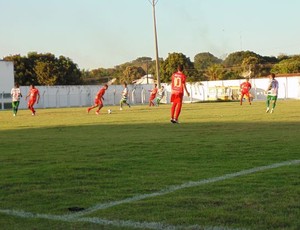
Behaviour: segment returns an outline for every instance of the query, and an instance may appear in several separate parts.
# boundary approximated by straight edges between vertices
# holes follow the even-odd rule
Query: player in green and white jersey
[[[12,103],[13,116],[16,116],[17,114],[20,101],[20,97],[22,97],[21,91],[20,90],[19,85],[17,82],[14,87],[11,89]]]
[[[164,86],[160,86],[162,87],[158,90],[156,100],[156,105],[159,106],[161,99],[164,97],[165,93]]]
[[[123,83],[123,86],[124,88],[122,92],[122,97],[120,101],[120,110],[123,110],[123,104],[129,105],[128,106],[130,109],[130,105],[127,101],[129,92],[127,87],[127,83]]]
[[[278,82],[275,78],[275,74],[272,73],[270,76],[270,80],[271,80],[267,90],[267,99],[266,103],[267,107],[266,112],[268,113],[270,110],[270,113],[273,113],[276,105],[278,94],[279,83]],[[271,112],[270,109],[270,104],[272,100],[273,102]]]

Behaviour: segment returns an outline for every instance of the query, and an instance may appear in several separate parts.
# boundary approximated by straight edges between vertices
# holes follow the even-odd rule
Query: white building
[[[12,88],[14,85],[14,67],[13,62],[0,60],[0,109],[6,108],[5,107],[5,103],[7,103],[11,101],[10,93]]]

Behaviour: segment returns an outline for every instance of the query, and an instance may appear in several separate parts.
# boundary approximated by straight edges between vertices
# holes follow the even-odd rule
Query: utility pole
[[[160,88],[160,79],[159,66],[159,62],[158,47],[157,34],[156,23],[155,6],[157,4],[158,0],[148,0],[152,6],[153,12],[153,18],[154,28],[155,44],[156,61],[156,66],[157,82],[158,88]]]

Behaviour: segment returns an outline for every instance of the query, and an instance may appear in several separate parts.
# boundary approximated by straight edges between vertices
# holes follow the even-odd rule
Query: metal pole
[[[147,81],[147,85],[148,83],[148,60],[146,63],[146,69],[147,79],[146,77]]]
[[[157,82],[158,88],[160,88],[160,82],[159,67],[159,63],[158,46],[157,36],[156,21],[155,10],[155,6],[158,1],[159,0],[152,0],[153,16],[154,29],[155,41],[156,60],[156,66]]]

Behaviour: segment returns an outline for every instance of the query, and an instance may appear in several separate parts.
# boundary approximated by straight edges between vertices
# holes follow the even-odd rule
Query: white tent
[[[132,82],[134,84],[151,84],[155,83],[154,76],[150,74],[146,75],[143,76],[143,77]]]

